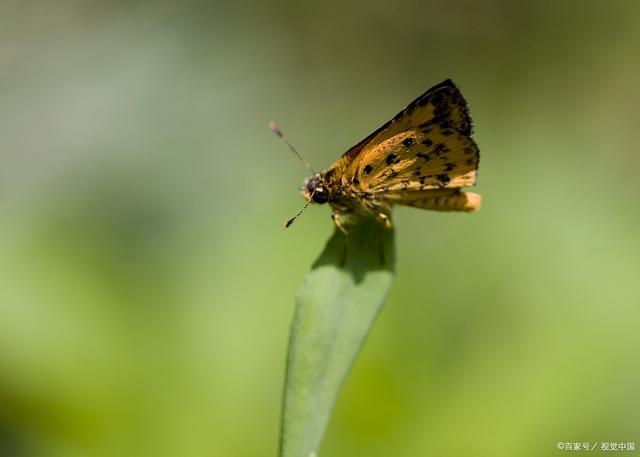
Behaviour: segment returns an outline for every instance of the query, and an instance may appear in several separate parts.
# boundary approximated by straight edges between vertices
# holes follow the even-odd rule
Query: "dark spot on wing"
[[[464,154],[467,155],[473,154],[474,150],[474,149],[468,146],[464,148]]]
[[[430,155],[426,153],[420,152],[421,153],[417,153],[416,156],[426,161],[428,161],[432,158],[431,157]]]
[[[431,139],[427,138],[423,140],[421,142],[424,146],[431,147],[433,145],[433,141]]]
[[[445,170],[447,171],[451,171],[456,168],[456,164],[449,162],[445,164]]]
[[[396,163],[397,155],[393,153],[392,153],[388,155],[385,160],[387,165],[391,165],[395,163]]]
[[[443,102],[443,91],[437,91],[431,96],[430,101],[436,108],[440,106]]]
[[[425,106],[429,101],[429,97],[425,96],[424,96],[417,100],[417,105],[421,107]]]
[[[442,143],[440,143],[435,146],[434,151],[437,155],[439,155],[443,153],[449,152],[449,149]]]
[[[368,164],[364,167],[363,172],[366,174],[370,174],[372,172],[373,168],[371,164]]]
[[[404,139],[402,142],[403,145],[408,148],[408,147],[412,147],[411,146],[416,143],[415,142],[414,138],[409,137],[409,138]]]
[[[453,130],[449,129],[446,129],[442,130],[441,134],[445,136],[451,136],[454,132]]]
[[[444,185],[445,185],[450,182],[450,177],[446,174],[439,174],[435,177]]]
[[[421,169],[419,168],[412,173],[416,176],[420,176],[421,174]]]
[[[360,184],[360,181],[356,178],[353,179],[353,184],[358,185]]]
[[[442,120],[446,118],[451,115],[451,111],[449,106],[445,103],[443,103],[440,105],[435,107],[434,112],[434,118],[438,120]]]
[[[425,184],[426,179],[423,175],[423,177],[420,177],[419,180],[420,184],[423,185]]]

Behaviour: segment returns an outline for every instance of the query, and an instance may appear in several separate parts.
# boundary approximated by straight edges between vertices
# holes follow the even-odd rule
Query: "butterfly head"
[[[329,189],[322,173],[313,173],[306,181],[301,191],[304,197],[307,201],[303,208],[293,217],[288,220],[285,224],[285,229],[292,225],[295,220],[303,213],[310,203],[314,203],[323,204],[328,202],[330,194]],[[279,127],[274,122],[270,122],[270,127],[278,137],[282,139],[285,143],[305,166],[308,169],[312,171],[309,164],[288,141]]]
[[[314,173],[311,177],[307,179],[302,190],[303,196],[309,201],[313,201],[314,203],[323,204],[328,202],[329,198],[329,189],[321,173]]]

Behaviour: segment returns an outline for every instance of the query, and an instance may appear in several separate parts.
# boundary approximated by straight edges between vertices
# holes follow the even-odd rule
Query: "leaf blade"
[[[386,229],[375,219],[359,219],[348,226],[348,236],[336,230],[310,272],[306,275],[298,292],[289,343],[281,428],[280,457],[308,457],[316,455],[339,392],[370,330],[386,299],[394,274],[395,255],[393,230]]]

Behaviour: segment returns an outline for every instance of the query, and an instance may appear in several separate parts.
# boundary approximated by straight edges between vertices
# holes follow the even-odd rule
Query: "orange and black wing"
[[[389,121],[360,142],[351,148],[327,170],[332,180],[344,186],[348,186],[353,178],[354,161],[387,140],[411,129],[423,129],[436,126],[443,130],[454,130],[459,136],[470,137],[472,133],[472,123],[466,102],[459,90],[452,81],[448,79],[430,89],[411,103]]]

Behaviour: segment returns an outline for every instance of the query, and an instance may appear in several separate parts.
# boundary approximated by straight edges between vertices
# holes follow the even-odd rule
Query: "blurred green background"
[[[316,168],[323,168],[429,87],[450,76],[460,85],[470,104],[482,157],[477,190],[485,198],[482,210],[475,215],[441,214],[397,207],[398,274],[391,296],[340,398],[321,456],[558,456],[557,441],[634,441],[640,449],[640,331],[640,258],[637,124],[640,117],[640,3],[628,1],[353,1],[183,2],[65,0],[3,2],[0,23],[0,449],[1,457],[79,456],[275,456],[287,339],[296,288],[333,229],[327,207],[311,208],[290,231],[281,226],[304,203],[297,192],[306,171],[267,127],[275,118],[294,144]]]

